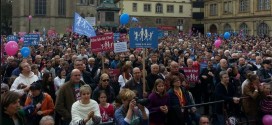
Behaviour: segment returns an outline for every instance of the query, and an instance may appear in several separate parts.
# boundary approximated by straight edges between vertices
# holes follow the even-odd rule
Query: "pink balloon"
[[[264,117],[263,115],[262,121],[264,125],[272,125],[272,115],[265,115]]]
[[[24,39],[22,38],[20,38],[19,43],[23,43],[24,41]]]
[[[7,54],[7,55],[12,56],[16,54],[19,48],[17,42],[13,41],[9,41],[5,46],[5,50]]]
[[[216,40],[214,43],[215,47],[218,48],[219,48],[222,42],[220,41],[222,40]]]
[[[31,20],[32,18],[31,14],[30,16],[29,14],[28,19]]]

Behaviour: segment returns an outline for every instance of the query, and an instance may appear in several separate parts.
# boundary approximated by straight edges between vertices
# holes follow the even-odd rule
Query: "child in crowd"
[[[113,121],[114,111],[114,106],[112,104],[108,103],[107,102],[107,96],[105,91],[103,90],[102,89],[99,93],[99,99],[98,97],[99,103],[100,113],[102,117],[102,122],[109,122]]]
[[[261,85],[263,88],[264,98],[262,98],[262,100],[260,102],[260,107],[263,114],[263,115],[270,114],[272,113],[272,97],[271,88],[271,84],[267,83],[262,83],[262,85]]]
[[[169,101],[169,96],[166,92],[164,82],[162,79],[157,79],[155,82],[152,93],[150,94],[148,98],[150,102],[148,108],[150,112],[150,117],[149,119],[150,125],[165,125],[166,120],[165,118],[167,117]]]

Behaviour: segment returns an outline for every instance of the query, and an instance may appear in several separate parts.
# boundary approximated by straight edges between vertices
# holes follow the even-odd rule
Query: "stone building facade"
[[[271,32],[272,24],[272,13],[271,0],[204,0],[204,20],[205,32],[219,33],[223,33],[227,31],[231,31],[246,34],[244,35],[272,36],[272,30]]]
[[[43,29],[49,30],[47,29],[54,29],[59,33],[64,33],[66,32],[66,28],[71,28],[71,27],[73,23],[74,12],[78,12],[81,16],[86,17],[95,17],[97,13],[95,8],[104,0],[13,0],[12,7],[12,28],[13,32],[31,32],[36,29],[40,31],[41,33]],[[32,19],[30,20],[28,15],[32,15]]]

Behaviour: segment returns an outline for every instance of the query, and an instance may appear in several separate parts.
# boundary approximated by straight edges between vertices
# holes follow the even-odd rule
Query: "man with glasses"
[[[136,92],[136,96],[141,99],[142,98],[147,97],[147,93],[146,92],[147,88],[148,88],[146,83],[146,88],[145,86],[146,90],[144,91],[143,92],[143,87],[142,74],[141,70],[137,67],[136,67],[134,68],[133,69],[133,78],[128,81],[127,82],[124,87]]]
[[[71,120],[71,110],[72,104],[78,100],[80,100],[80,87],[85,84],[81,79],[82,75],[81,71],[78,69],[73,69],[70,75],[70,78],[68,82],[67,82],[61,87],[57,96],[55,109],[57,113],[61,114],[61,118],[63,125],[69,125],[69,124]]]
[[[83,62],[81,59],[76,59],[74,63],[74,69],[78,69],[81,73],[81,75],[80,80],[81,80],[85,83],[91,86],[92,90],[93,90],[95,89],[97,85],[94,81],[95,80],[91,77],[91,73],[87,71],[84,71],[84,67]],[[71,74],[68,74],[65,80],[65,82],[69,81],[71,77]]]

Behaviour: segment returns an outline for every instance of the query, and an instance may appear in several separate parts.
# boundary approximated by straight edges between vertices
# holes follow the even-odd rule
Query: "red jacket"
[[[54,111],[54,104],[52,99],[50,95],[46,93],[42,93],[44,94],[44,98],[41,104],[41,106],[40,110],[36,109],[35,109],[34,113],[35,115],[38,111],[42,111],[42,115],[44,116],[48,115],[52,115]],[[25,106],[32,104],[32,97],[28,96],[25,102]]]

